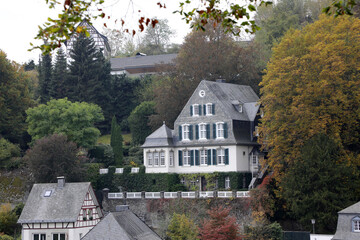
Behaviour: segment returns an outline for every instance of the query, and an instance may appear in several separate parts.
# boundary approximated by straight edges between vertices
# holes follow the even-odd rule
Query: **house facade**
[[[358,202],[346,208],[339,212],[338,213],[338,220],[336,233],[332,239],[335,240],[351,240],[360,239],[360,202]]]
[[[19,218],[18,223],[22,225],[22,240],[79,240],[102,219],[103,215],[93,190],[89,182],[77,183],[65,183],[65,177],[59,177],[57,183],[38,184],[34,184],[23,210]]]
[[[169,129],[165,124],[148,136],[142,146],[144,155],[144,164],[146,168],[146,173],[202,173],[225,172],[251,172],[255,177],[259,169],[259,158],[264,157],[259,149],[259,145],[256,141],[257,123],[260,116],[259,112],[258,97],[251,87],[221,82],[215,82],[203,80],[198,86],[174,123],[174,130]]]

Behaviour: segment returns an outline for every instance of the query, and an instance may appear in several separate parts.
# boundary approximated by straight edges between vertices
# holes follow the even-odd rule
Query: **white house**
[[[101,220],[103,215],[90,182],[74,183],[66,183],[64,177],[58,177],[58,183],[34,184],[23,210],[19,218],[18,223],[22,225],[22,240],[79,240]]]
[[[360,202],[358,202],[338,212],[338,220],[336,232],[333,238],[331,239],[336,240],[351,240],[360,239]]]
[[[251,87],[221,82],[215,82],[203,80],[198,86],[174,123],[174,130],[169,129],[165,124],[148,136],[142,146],[144,155],[144,164],[146,168],[146,173],[201,173],[224,172],[251,172],[255,177],[259,169],[259,157],[263,157],[257,142],[257,123],[260,116],[259,110],[258,97]]]

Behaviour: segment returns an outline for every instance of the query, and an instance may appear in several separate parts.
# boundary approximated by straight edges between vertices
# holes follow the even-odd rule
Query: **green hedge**
[[[98,191],[104,188],[108,188],[112,191],[119,191],[119,187],[121,187],[122,191],[135,192],[144,191],[148,192],[171,191],[187,191],[186,187],[180,183],[180,178],[179,174],[171,173],[145,173],[145,167],[141,166],[138,173],[131,173],[131,166],[125,166],[122,174],[114,174],[116,168],[110,167],[108,174],[99,175],[98,181],[95,185]],[[230,179],[231,189],[234,190],[247,189],[248,186],[251,180],[251,173],[233,172],[225,172],[223,173],[218,173],[218,189],[222,191],[225,187],[225,177],[229,175]],[[245,185],[243,184],[245,180]]]

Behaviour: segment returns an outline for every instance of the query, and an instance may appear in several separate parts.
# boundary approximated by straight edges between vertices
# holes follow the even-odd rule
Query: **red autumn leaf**
[[[125,21],[122,19],[121,18],[122,26],[125,24]]]
[[[150,22],[150,19],[148,17],[146,20],[146,25],[147,27]]]
[[[137,33],[136,32],[134,29],[132,32],[133,36]]]
[[[142,33],[144,30],[144,26],[141,24],[140,23],[139,27]]]
[[[105,17],[105,13],[103,13],[100,15],[103,19]]]
[[[153,28],[155,28],[155,27],[158,22],[158,20],[157,19],[153,19],[151,23]]]
[[[104,26],[107,28],[106,22],[105,24],[104,22]]]

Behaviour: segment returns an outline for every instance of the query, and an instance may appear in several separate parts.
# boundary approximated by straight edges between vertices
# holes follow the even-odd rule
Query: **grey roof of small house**
[[[53,222],[76,222],[86,195],[90,187],[90,182],[83,182],[81,183],[65,183],[64,188],[58,188],[56,183],[34,184],[23,210],[19,218],[18,223],[30,223]],[[49,197],[44,196],[46,190],[53,190]],[[95,201],[96,205],[97,201]]]
[[[164,146],[162,147],[169,146],[173,146],[173,137],[172,130],[165,125],[165,122],[163,125],[146,138],[146,139],[142,147],[157,147]]]
[[[156,55],[146,56],[139,55],[131,57],[117,58],[111,58],[110,60],[111,66],[111,70],[113,71],[130,69],[142,67],[153,67],[157,64],[170,64],[176,58],[177,54],[164,54],[160,55]]]
[[[338,212],[340,215],[340,213],[343,214],[341,213],[348,214],[346,213],[353,214],[360,214],[360,202],[358,202]]]
[[[110,213],[103,219],[81,239],[84,240],[106,240],[111,239],[134,240],[142,239],[151,240],[158,240],[162,239],[143,222],[130,210],[122,210],[124,211]]]

